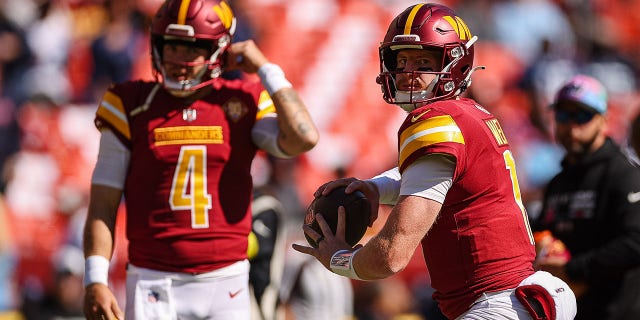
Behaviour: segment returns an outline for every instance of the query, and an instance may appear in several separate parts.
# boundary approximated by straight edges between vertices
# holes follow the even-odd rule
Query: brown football
[[[370,202],[362,192],[357,190],[348,194],[345,193],[345,187],[338,187],[325,196],[318,197],[313,200],[307,209],[304,223],[308,225],[318,233],[322,234],[318,223],[315,218],[315,214],[321,214],[330,227],[332,232],[335,234],[337,225],[338,213],[338,208],[342,205],[345,209],[346,216],[345,237],[346,242],[353,247],[361,240],[365,233],[369,223],[371,211]],[[310,245],[317,249],[317,243],[305,233],[305,237]]]

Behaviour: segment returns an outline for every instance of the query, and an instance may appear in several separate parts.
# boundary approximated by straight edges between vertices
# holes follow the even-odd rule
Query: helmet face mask
[[[381,85],[384,99],[387,103],[400,105],[403,109],[410,111],[422,105],[435,101],[454,98],[464,92],[470,83],[470,77],[473,70],[473,50],[472,46],[476,38],[472,37],[466,24],[450,9],[444,6],[436,4],[418,4],[408,8],[393,20],[379,49],[380,65],[380,73],[376,81]],[[408,49],[420,49],[435,52],[440,56],[442,61],[440,70],[427,71],[415,70],[401,70],[396,67],[398,52]],[[398,88],[399,75],[403,73],[414,78],[427,74],[435,76],[425,89],[404,91]]]
[[[166,89],[176,96],[188,96],[197,90],[209,84],[222,74],[226,52],[231,43],[236,24],[234,15],[226,2],[222,0],[169,0],[163,4],[154,17],[151,28],[151,50],[154,72]],[[183,45],[206,49],[205,61],[200,63],[192,61],[178,61],[165,59],[163,52],[166,44],[174,44]],[[178,80],[172,79],[166,66],[180,66],[187,69],[201,66],[205,66],[195,74],[187,79]]]

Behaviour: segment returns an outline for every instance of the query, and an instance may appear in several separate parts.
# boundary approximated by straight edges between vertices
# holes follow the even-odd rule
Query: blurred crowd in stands
[[[108,83],[136,79],[153,80],[149,50],[148,24],[161,0],[0,0],[0,319],[81,319],[83,258],[81,234],[93,166],[100,136],[93,124],[94,111]],[[640,112],[640,41],[640,0],[451,0],[442,2],[456,9],[478,39],[475,64],[487,67],[473,75],[475,80],[468,93],[499,118],[515,154],[523,198],[530,215],[538,214],[542,188],[557,171],[563,152],[553,141],[549,104],[560,84],[578,72],[600,79],[610,94],[609,128],[612,138],[627,146],[630,123]],[[255,166],[257,183],[273,192],[284,203],[290,241],[304,241],[300,227],[306,205],[319,184],[340,175],[367,178],[396,164],[396,129],[405,116],[401,108],[383,103],[380,87],[375,81],[379,68],[377,48],[391,19],[415,0],[230,0],[239,24],[236,40],[253,38],[271,60],[281,66],[308,106],[322,134],[318,146],[306,155],[288,161],[260,157]],[[430,311],[429,279],[421,278],[423,263],[418,260],[396,277],[376,283],[354,283],[354,314],[360,319],[390,319],[400,314],[412,314],[418,319],[440,319]],[[124,295],[125,241],[121,231],[110,278],[117,294]],[[287,247],[287,255],[296,255]]]

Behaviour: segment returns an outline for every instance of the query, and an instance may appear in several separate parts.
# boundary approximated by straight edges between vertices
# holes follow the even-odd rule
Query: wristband
[[[360,249],[354,251],[346,250],[340,250],[333,254],[330,261],[330,267],[331,271],[339,275],[347,277],[353,279],[358,280],[362,280],[357,274],[353,266],[353,259],[355,255]]]
[[[258,69],[257,73],[260,78],[263,85],[269,94],[272,95],[276,92],[283,88],[291,88],[292,84],[287,80],[283,71],[278,65],[271,63],[266,63]]]
[[[108,286],[109,259],[99,255],[93,255],[88,257],[85,261],[85,265],[84,284],[85,287],[93,283],[101,283]]]

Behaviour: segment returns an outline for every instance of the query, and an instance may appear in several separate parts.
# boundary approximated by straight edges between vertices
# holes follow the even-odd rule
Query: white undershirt
[[[123,190],[130,159],[130,151],[116,136],[111,130],[101,130],[101,134],[98,158],[93,173],[92,180],[92,184],[107,186]]]
[[[377,186],[380,196],[379,203],[393,205],[397,202],[399,195],[410,195],[422,197],[443,203],[448,190],[451,188],[453,175],[455,168],[455,161],[452,157],[440,154],[435,154],[423,156],[407,167],[401,176],[397,167],[382,173],[369,180]]]
[[[259,148],[278,158],[291,158],[291,156],[282,151],[278,144],[278,139],[279,129],[276,114],[270,114],[256,121],[252,129],[252,140]]]

